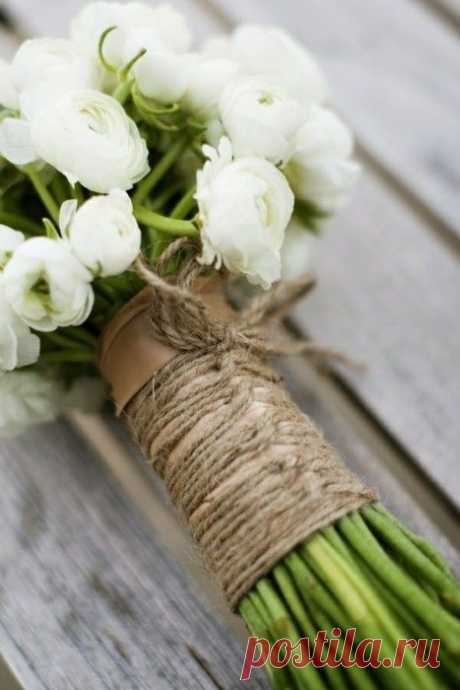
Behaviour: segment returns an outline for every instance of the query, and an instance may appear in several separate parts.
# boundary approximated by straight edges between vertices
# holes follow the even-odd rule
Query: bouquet
[[[0,436],[12,435],[74,407],[93,409],[109,394],[187,521],[212,576],[218,580],[231,608],[243,617],[251,633],[243,676],[262,663],[266,645],[272,646],[270,675],[275,689],[450,688],[460,681],[460,586],[434,547],[404,527],[380,505],[374,492],[348,471],[309,419],[295,407],[266,361],[272,353],[304,351],[319,354],[315,344],[280,340],[269,326],[314,284],[307,274],[314,241],[324,222],[344,204],[359,173],[349,129],[331,109],[326,84],[316,62],[294,39],[276,28],[244,26],[191,52],[191,33],[183,17],[170,7],[101,2],[89,5],[72,21],[69,39],[30,39],[20,46],[11,64],[0,64]],[[436,671],[408,644],[403,665],[391,660],[396,643],[416,637],[440,642]],[[333,664],[337,652],[359,655],[372,640],[379,641],[385,661]],[[251,286],[253,297],[238,311],[228,302],[226,287],[230,280]],[[302,658],[321,630],[328,663]],[[343,630],[353,629],[353,638],[340,639]]]

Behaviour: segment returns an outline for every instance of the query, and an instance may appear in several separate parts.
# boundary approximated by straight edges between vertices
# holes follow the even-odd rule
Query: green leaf
[[[61,239],[61,237],[52,221],[51,220],[47,218],[43,218],[42,221],[45,227],[46,232],[46,236],[51,239],[56,240]]]
[[[294,213],[295,217],[305,226],[305,229],[315,234],[319,234],[323,222],[330,217],[330,214],[324,211],[311,202],[296,200],[295,204]]]

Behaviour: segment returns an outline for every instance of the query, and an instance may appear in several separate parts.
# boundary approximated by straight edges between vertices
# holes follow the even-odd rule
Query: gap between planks
[[[414,0],[424,6],[443,23],[448,25],[456,31],[460,31],[460,4],[459,0]]]

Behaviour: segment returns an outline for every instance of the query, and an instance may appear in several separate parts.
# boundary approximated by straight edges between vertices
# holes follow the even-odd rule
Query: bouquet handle
[[[239,317],[225,301],[221,282],[203,283],[193,292],[187,285],[170,282],[148,271],[150,286],[125,308],[106,331],[101,353],[101,370],[111,384],[119,414],[123,414],[146,457],[165,482],[172,499],[182,513],[210,571],[216,576],[231,607],[235,610],[249,590],[281,560],[314,533],[376,499],[376,495],[346,468],[309,418],[302,414],[283,388],[278,375],[263,362],[267,353],[278,350],[260,329],[263,319],[277,316],[281,308],[311,288],[311,279],[284,284],[253,302]]]

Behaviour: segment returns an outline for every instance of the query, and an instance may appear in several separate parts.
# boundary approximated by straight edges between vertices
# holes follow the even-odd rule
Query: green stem
[[[113,98],[117,100],[121,105],[125,104],[131,93],[132,87],[134,82],[130,79],[125,79],[119,83],[112,94]]]
[[[52,192],[58,203],[61,204],[69,198],[69,190],[68,185],[64,177],[60,174],[56,174],[51,183]]]
[[[256,590],[270,613],[273,620],[272,630],[277,639],[288,638],[295,646],[300,639],[300,635],[288,611],[283,602],[270,582],[267,578],[263,578],[256,584]],[[295,669],[289,668],[296,683],[302,688],[310,690],[326,690],[326,686],[323,679],[310,664],[302,668]]]
[[[43,333],[41,337],[46,340],[55,345],[64,349],[68,349],[75,350],[79,349],[83,351],[88,351],[88,347],[84,345],[80,342],[71,337],[70,334],[67,335],[61,331],[53,331],[55,332]]]
[[[427,540],[413,532],[388,511],[384,507],[382,504],[377,503],[373,505],[373,510],[385,516],[385,518],[393,524],[397,525],[398,529],[402,531],[418,549],[424,553],[438,568],[454,582],[458,585],[458,582],[453,575],[450,567],[446,560],[442,557],[435,547]]]
[[[185,195],[181,198],[174,208],[171,214],[171,217],[177,219],[182,219],[186,217],[194,207],[196,204],[195,196],[196,192],[196,184],[191,189],[187,191]]]
[[[353,547],[374,572],[398,597],[402,604],[412,610],[419,619],[423,622],[433,635],[442,639],[444,646],[455,656],[460,655],[460,622],[435,602],[389,558],[367,527],[359,514],[355,513],[338,521],[339,529]]]
[[[125,81],[128,77],[130,72],[133,67],[147,52],[146,48],[142,48],[126,65],[120,72],[120,76],[121,80]]]
[[[0,211],[0,223],[11,227],[17,230],[21,231],[27,235],[43,235],[44,231],[42,227],[28,218],[16,213],[4,211]]]
[[[59,219],[59,209],[55,200],[41,179],[38,173],[31,169],[27,169],[27,174],[43,204],[49,213],[53,221],[58,225]]]
[[[65,350],[53,352],[42,352],[40,356],[40,361],[53,364],[62,363],[88,363],[95,364],[96,360],[96,353],[88,350],[76,349],[75,350],[69,349],[70,350]]]
[[[239,611],[245,620],[250,632],[259,639],[270,639],[270,635],[269,631],[255,604],[247,597],[242,603]],[[272,683],[273,690],[285,690],[289,685],[288,681],[289,677],[284,669],[273,669],[269,663],[265,667]]]
[[[104,54],[104,45],[106,40],[110,33],[119,28],[115,25],[107,28],[101,35],[98,44],[98,55],[102,65],[108,72],[112,73],[116,73],[117,69],[112,65],[106,61]]]
[[[116,290],[111,286],[101,280],[101,281],[97,282],[94,287],[97,294],[102,295],[105,299],[109,301],[110,306],[119,301],[119,296]]]
[[[193,222],[176,219],[161,215],[146,208],[141,206],[134,206],[134,214],[138,221],[147,226],[159,231],[180,237],[185,236],[194,237],[199,235],[199,231]]]
[[[151,171],[148,176],[143,179],[139,184],[133,198],[133,203],[139,205],[148,197],[151,192],[181,155],[187,146],[187,136],[180,136]]]
[[[65,329],[72,337],[81,342],[89,345],[94,348],[98,346],[98,341],[96,337],[90,333],[83,327],[69,327]]]
[[[460,588],[452,582],[451,578],[445,574],[407,538],[402,531],[398,529],[397,525],[388,520],[370,506],[364,508],[362,512],[369,524],[378,534],[398,555],[416,575],[416,579],[430,584],[440,596],[446,606],[456,613],[460,613]]]
[[[390,658],[394,652],[394,642],[404,638],[404,632],[390,610],[382,601],[375,590],[365,577],[365,574],[350,565],[349,561],[342,558],[322,535],[316,535],[304,548],[309,557],[318,563],[323,571],[329,586],[335,586],[339,583],[346,583],[349,588],[362,602],[367,612],[367,621],[362,623],[361,635],[365,634],[372,639],[380,637],[382,641],[382,653]],[[432,690],[436,687],[430,674],[420,674],[415,665],[415,658],[412,651],[406,657],[405,668],[393,669],[392,674],[393,679],[399,682],[399,687],[409,687],[418,681],[421,690]],[[383,675],[382,680],[384,685],[388,679],[388,675]],[[346,608],[349,602],[342,600],[343,604]],[[355,621],[350,610],[350,617]]]
[[[148,204],[148,209],[154,211],[158,212],[165,208],[169,201],[180,191],[182,187],[182,183],[178,182],[169,184],[162,192],[156,195],[153,199],[149,199]]]

